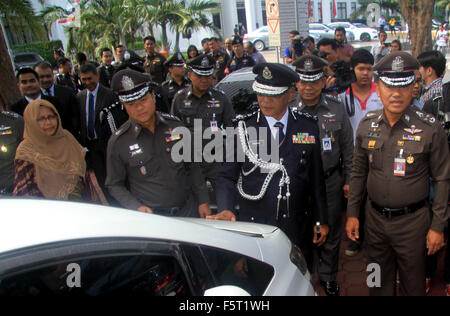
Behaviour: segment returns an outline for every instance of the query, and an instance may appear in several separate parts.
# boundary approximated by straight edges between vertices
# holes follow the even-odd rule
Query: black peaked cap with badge
[[[287,66],[282,64],[274,63],[260,63],[253,68],[253,73],[257,75],[253,84],[253,89],[258,95],[273,96],[279,96],[285,93],[299,81],[299,75],[293,70]]]
[[[125,69],[118,72],[113,76],[111,83],[111,87],[114,92],[118,95],[120,102],[124,103],[131,102],[135,101],[140,99],[150,92],[155,91],[157,84],[151,82],[150,78],[147,74],[141,73],[137,71],[129,69]]]
[[[181,67],[185,66],[186,61],[184,57],[181,53],[178,52],[170,57],[164,62],[164,66],[167,68],[172,67]]]
[[[232,40],[232,45],[239,45],[237,44],[243,45],[243,38],[239,36],[234,36]]]
[[[319,80],[323,78],[325,74],[324,73],[324,67],[328,66],[328,62],[326,60],[314,55],[304,55],[297,59],[293,64],[294,67],[296,67],[296,70],[299,75],[301,81],[308,82],[314,82]]]
[[[403,87],[408,86],[414,83],[415,79],[415,75],[414,71],[419,69],[420,65],[417,59],[410,54],[405,52],[394,52],[389,54],[384,57],[375,65],[374,70],[380,81],[390,87]]]
[[[214,58],[210,55],[204,54],[202,54],[194,58],[190,59],[186,62],[186,65],[189,71],[191,71],[200,76],[211,76],[214,74],[216,62]]]

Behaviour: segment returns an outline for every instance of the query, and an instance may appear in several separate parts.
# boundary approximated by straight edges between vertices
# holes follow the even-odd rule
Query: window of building
[[[222,29],[221,20],[220,14],[218,13],[214,14],[213,13],[212,19],[213,17],[213,24],[216,28],[221,29]]]
[[[351,5],[351,13],[354,13],[357,9],[357,3],[356,2],[352,2]]]
[[[347,19],[347,3],[345,2],[338,2],[337,5],[337,18],[340,19]]]

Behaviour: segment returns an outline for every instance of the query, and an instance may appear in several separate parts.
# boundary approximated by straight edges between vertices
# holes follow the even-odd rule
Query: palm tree
[[[211,13],[215,13],[219,11],[221,7],[219,3],[213,1],[203,0],[195,0],[187,4],[185,0],[181,0],[180,3],[182,7],[183,19],[175,22],[173,28],[176,33],[176,41],[174,50],[177,52],[179,51],[179,43],[181,34],[188,35],[193,33],[203,28],[213,30],[217,34],[219,34],[219,30],[215,27],[206,14]]]
[[[5,35],[3,29],[3,20],[14,30],[21,30],[30,29],[36,32],[43,29],[39,28],[38,20],[34,14],[34,11],[29,0],[0,0],[0,72],[4,81],[4,84],[0,85],[0,107],[4,108],[16,100],[21,96],[15,83],[14,69],[10,57],[7,46]]]

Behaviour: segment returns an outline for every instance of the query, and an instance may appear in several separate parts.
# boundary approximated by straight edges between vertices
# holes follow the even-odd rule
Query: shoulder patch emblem
[[[248,114],[238,115],[231,121],[234,123],[238,123],[240,121],[245,121],[257,115],[259,111],[255,111],[255,112]]]
[[[0,113],[5,116],[9,118],[13,118],[16,119],[20,117],[20,115],[16,113],[8,111],[1,111]]]
[[[164,113],[160,112],[160,114],[163,118],[175,121],[181,122],[181,119],[180,119],[176,116],[166,113]]]
[[[436,123],[436,118],[433,116],[429,114],[425,113],[421,111],[415,111],[415,113],[420,120],[428,124],[428,125],[432,125]]]
[[[304,118],[315,121],[316,122],[318,121],[318,117],[314,115],[309,114],[304,112],[299,111],[298,108],[292,108],[292,112],[297,119],[300,118]]]

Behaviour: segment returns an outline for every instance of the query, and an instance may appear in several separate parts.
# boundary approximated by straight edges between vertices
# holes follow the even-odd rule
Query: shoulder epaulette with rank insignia
[[[127,131],[131,126],[131,125],[130,121],[128,121],[122,125],[121,128],[118,129],[114,134],[115,136],[119,136]]]
[[[318,117],[305,112],[299,111],[298,108],[291,108],[292,110],[292,112],[296,119],[301,118],[305,118],[316,122],[318,121]]]
[[[436,123],[436,118],[432,115],[418,110],[414,112],[420,120],[428,124],[428,125],[432,125]]]
[[[240,121],[245,121],[257,115],[259,111],[255,111],[255,112],[247,114],[238,115],[231,121],[236,124],[237,123]]]
[[[14,112],[6,111],[0,111],[0,114],[8,118],[14,119],[18,119],[20,116],[20,115]]]
[[[181,119],[176,116],[166,113],[160,112],[160,115],[165,119],[171,120],[174,121],[181,122]]]
[[[340,99],[336,96],[327,94],[324,96],[329,100],[333,101],[334,102],[341,103]]]
[[[367,113],[365,117],[364,116],[363,121],[375,118],[375,117],[379,116],[379,113],[377,111],[374,111]]]
[[[212,91],[217,92],[223,95],[225,95],[225,92],[221,90],[216,88],[212,88]]]

